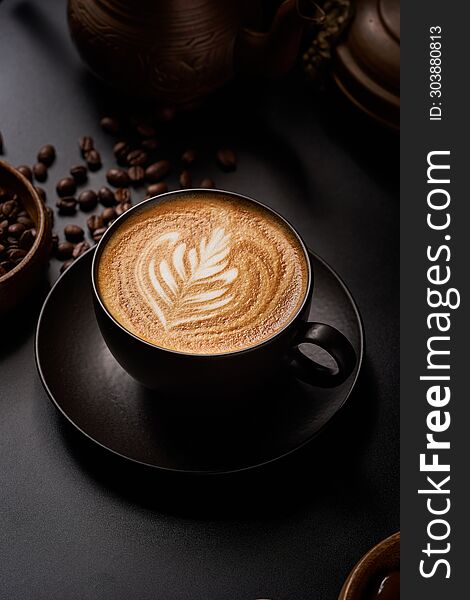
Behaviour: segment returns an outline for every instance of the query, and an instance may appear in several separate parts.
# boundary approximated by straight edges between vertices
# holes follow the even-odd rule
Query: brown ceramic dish
[[[385,576],[389,573],[400,569],[400,531],[384,540],[374,547],[363,556],[353,569],[344,584],[339,596],[338,600],[368,600],[369,596],[373,598],[373,586],[374,582],[379,580],[381,576]]]
[[[41,200],[31,183],[7,163],[0,161],[0,187],[18,194],[21,198],[25,208],[34,222],[37,230],[37,236],[35,242],[26,256],[16,267],[0,278],[0,314],[4,314],[15,307],[19,302],[25,298],[38,282],[49,257],[51,242],[51,230],[49,217]]]

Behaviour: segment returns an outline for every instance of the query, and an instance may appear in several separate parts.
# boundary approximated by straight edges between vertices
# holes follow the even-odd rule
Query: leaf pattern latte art
[[[148,303],[166,331],[188,322],[198,322],[216,316],[221,308],[229,304],[235,298],[231,285],[238,276],[238,268],[228,268],[230,248],[230,235],[226,234],[223,227],[214,228],[209,237],[203,237],[194,247],[190,247],[184,242],[179,241],[181,237],[177,231],[168,232],[160,236],[151,244],[147,248],[136,264],[135,277],[140,293]]]

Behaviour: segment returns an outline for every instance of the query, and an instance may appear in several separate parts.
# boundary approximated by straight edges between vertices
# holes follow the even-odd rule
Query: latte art
[[[142,211],[136,211],[119,226],[107,242],[100,257],[97,274],[99,293],[105,305],[114,318],[133,334],[146,341],[168,349],[196,354],[226,353],[251,347],[269,339],[288,324],[298,311],[305,297],[308,283],[308,269],[305,254],[300,242],[284,222],[263,208],[244,200],[207,192],[170,197]]]

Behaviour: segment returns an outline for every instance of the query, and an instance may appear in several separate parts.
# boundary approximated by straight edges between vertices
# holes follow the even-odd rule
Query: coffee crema
[[[307,292],[308,280],[307,258],[299,239],[283,221],[262,207],[237,197],[204,191],[171,196],[147,208],[138,209],[120,224],[105,243],[97,268],[97,280],[99,295],[111,315],[130,332],[149,343],[171,350],[194,354],[214,354],[234,352],[252,347],[274,336],[292,320],[300,308]]]

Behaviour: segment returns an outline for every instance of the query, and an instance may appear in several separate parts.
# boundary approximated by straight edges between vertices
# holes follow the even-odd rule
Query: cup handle
[[[289,368],[297,378],[309,384],[325,388],[338,386],[346,380],[352,372],[357,362],[356,354],[349,340],[339,331],[330,325],[314,322],[305,322],[301,328],[287,358]],[[305,355],[300,349],[300,344],[311,344],[319,347],[326,351],[335,361],[337,368],[333,369],[319,364],[314,360]]]

